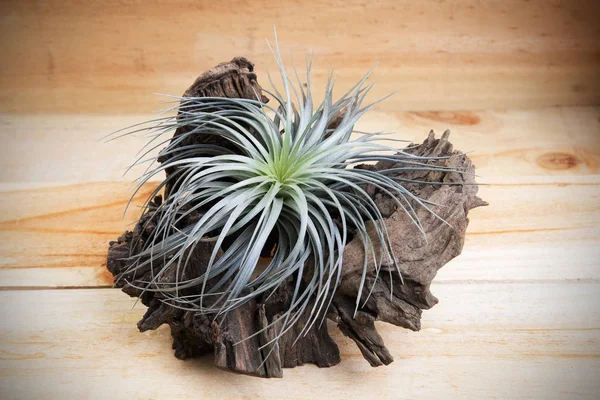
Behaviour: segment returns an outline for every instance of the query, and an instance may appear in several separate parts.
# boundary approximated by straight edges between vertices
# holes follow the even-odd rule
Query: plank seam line
[[[600,278],[587,278],[583,279],[550,279],[546,280],[540,279],[512,280],[508,280],[504,279],[496,280],[489,279],[485,280],[441,280],[433,282],[433,286],[438,285],[482,285],[505,284],[521,285],[532,284],[536,285],[555,284],[600,284]],[[68,285],[66,286],[0,286],[0,291],[14,291],[21,290],[25,291],[46,290],[75,290],[80,289],[84,290],[97,289],[118,289],[111,285],[99,285],[91,286]]]

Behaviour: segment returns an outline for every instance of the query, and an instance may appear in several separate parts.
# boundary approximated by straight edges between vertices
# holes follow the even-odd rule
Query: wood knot
[[[413,113],[419,117],[455,125],[474,125],[479,124],[481,120],[479,116],[471,112],[465,111],[430,111],[428,112],[415,112]]]
[[[571,154],[560,152],[550,152],[541,155],[537,158],[537,162],[541,167],[552,170],[563,170],[572,169],[582,162],[575,156]]]

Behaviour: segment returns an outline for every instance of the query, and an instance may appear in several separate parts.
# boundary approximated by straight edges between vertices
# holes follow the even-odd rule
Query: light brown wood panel
[[[600,107],[557,107],[545,109],[425,112],[387,112],[378,108],[360,120],[357,128],[362,130],[395,132],[394,138],[422,142],[431,128],[439,135],[447,128],[452,129],[451,140],[457,149],[467,152],[474,162],[481,182],[494,183],[536,183],[587,182],[600,172]],[[145,142],[143,137],[126,137],[107,144],[99,139],[116,130],[156,117],[152,115],[20,115],[0,114],[0,182],[12,184],[14,188],[33,187],[63,182],[120,181],[125,170],[135,159],[135,155]],[[124,180],[132,181],[144,168],[135,168]]]
[[[323,89],[328,67],[340,71],[339,90],[347,88],[375,63],[381,80],[374,92],[379,97],[402,86],[402,91],[381,106],[388,110],[441,110],[598,104],[600,100],[600,24],[600,4],[594,0],[508,0],[463,0],[420,2],[407,0],[345,1],[303,0],[290,2],[256,1],[162,1],[14,0],[0,3],[0,46],[3,61],[0,65],[0,110],[11,112],[147,112],[153,108],[153,92],[180,95],[200,72],[234,56],[243,55],[257,63],[260,81],[266,83],[265,68],[276,69],[264,39],[273,39],[273,25],[277,25],[282,52],[286,56],[293,50],[298,65],[303,65],[303,57],[314,50],[315,62],[314,75],[315,89]]]
[[[467,235],[468,240],[465,257],[460,257],[440,273],[439,280],[540,280],[577,279],[600,280],[600,266],[597,261],[600,255],[600,181],[587,184],[493,185],[482,187],[480,195],[492,205],[471,211],[471,221]],[[106,182],[13,191],[0,191],[5,206],[0,209],[0,287],[108,286],[111,282],[111,277],[104,267],[108,241],[116,239],[125,228],[130,228],[139,215],[136,207],[155,185],[146,185],[123,220],[122,215],[129,193],[127,184]]]
[[[167,327],[143,334],[138,332],[135,323],[143,314],[143,306],[131,310],[133,302],[117,290],[0,291],[0,317],[11,324],[0,327],[0,391],[9,398],[188,398],[201,396],[207,398],[467,398],[553,399],[558,398],[594,399],[600,389],[600,384],[594,371],[600,369],[600,314],[596,305],[600,299],[600,284],[434,284],[433,291],[441,300],[437,306],[424,313],[423,330],[415,333],[382,323],[378,328],[396,360],[390,366],[373,369],[361,356],[354,344],[331,326],[334,338],[340,345],[342,362],[334,368],[322,369],[309,365],[285,371],[283,380],[266,380],[228,373],[214,368],[210,357],[185,361],[174,359],[170,346],[170,335]]]
[[[40,286],[87,286],[107,285],[111,283],[110,274],[106,269],[106,255],[109,241],[114,240],[126,229],[132,229],[134,223],[139,216],[139,207],[156,185],[150,185],[142,190],[128,210],[127,214],[123,214],[131,193],[129,184],[123,183],[93,183],[50,187],[33,190],[4,191],[0,193],[5,205],[0,210],[0,234],[4,239],[0,247],[1,286],[39,286],[40,280],[48,279],[47,283]]]

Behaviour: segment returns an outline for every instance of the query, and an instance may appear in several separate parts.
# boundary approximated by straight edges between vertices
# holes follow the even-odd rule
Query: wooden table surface
[[[35,2],[29,1],[0,4],[0,89],[0,399],[175,398],[428,398],[501,399],[600,398],[600,49],[598,21],[600,6],[595,1],[449,1],[430,6],[412,1],[340,2],[301,0],[281,10],[269,1],[235,2],[229,7],[217,2],[137,2],[107,1]],[[262,40],[276,23],[283,47],[301,55],[315,47],[315,86],[322,84],[328,65],[339,69],[343,88],[378,60],[383,84],[377,87],[374,99],[396,84],[408,83],[405,89],[364,118],[359,129],[395,131],[398,138],[422,141],[431,128],[439,134],[449,127],[455,148],[470,152],[482,184],[480,194],[491,206],[472,210],[463,254],[441,269],[431,289],[441,302],[424,314],[420,333],[382,324],[378,328],[396,361],[387,367],[371,368],[354,345],[332,325],[331,332],[340,346],[342,363],[326,370],[310,365],[284,371],[284,378],[268,380],[233,374],[214,368],[211,357],[184,361],[174,359],[168,327],[140,334],[135,326],[145,309],[115,288],[105,267],[107,244],[135,222],[139,211],[135,206],[122,216],[137,169],[123,179],[122,174],[143,141],[138,137],[107,143],[97,140],[109,132],[148,118],[156,100],[149,92],[180,94],[201,70],[239,54],[273,66]],[[153,187],[151,183],[133,203],[138,205]]]

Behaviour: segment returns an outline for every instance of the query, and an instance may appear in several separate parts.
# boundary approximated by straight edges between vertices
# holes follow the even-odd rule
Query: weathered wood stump
[[[393,357],[375,328],[374,322],[378,320],[413,330],[419,330],[422,311],[435,305],[437,300],[430,291],[430,285],[438,270],[461,252],[468,223],[468,210],[487,204],[476,196],[478,188],[473,175],[475,169],[468,157],[453,150],[447,130],[438,140],[432,131],[422,144],[409,146],[408,154],[433,157],[447,157],[444,165],[464,173],[440,171],[402,171],[396,175],[411,192],[421,198],[443,205],[435,210],[448,224],[413,203],[426,234],[427,241],[403,210],[396,210],[396,203],[374,187],[366,187],[385,219],[395,254],[400,264],[402,279],[391,262],[383,265],[377,277],[373,260],[370,261],[362,298],[372,293],[362,308],[354,315],[364,259],[362,243],[357,237],[347,244],[344,253],[342,278],[326,317],[335,322],[341,331],[356,343],[366,360],[373,366],[392,363]],[[150,271],[137,271],[136,275],[122,275],[128,266],[125,258],[138,252],[154,227],[152,206],[139,220],[133,231],[124,233],[118,240],[110,243],[107,268],[118,279],[115,284],[129,295],[139,297],[148,310],[138,324],[140,331],[156,329],[163,324],[170,325],[176,358],[184,359],[213,353],[216,366],[241,373],[265,377],[282,377],[282,368],[291,368],[308,362],[326,368],[341,362],[338,347],[329,335],[327,324],[316,325],[296,342],[297,336],[304,326],[307,316],[301,316],[295,326],[276,342],[266,346],[276,335],[278,326],[265,327],[290,306],[294,282],[281,285],[271,297],[254,299],[226,315],[225,320],[216,320],[200,314],[171,307],[158,292],[142,292],[136,282],[151,281]],[[183,96],[253,98],[258,94],[265,100],[251,62],[239,56],[202,74]],[[184,279],[200,276],[205,271],[212,249],[212,244],[202,243],[195,249]],[[157,284],[175,281],[175,267],[163,273]],[[394,167],[388,162],[357,167],[378,170]],[[194,136],[192,140],[201,143],[219,138]],[[194,216],[189,216],[182,224],[194,223]],[[260,330],[259,335],[238,343]],[[167,185],[165,196],[173,189]],[[177,171],[167,170],[167,177]],[[160,196],[153,200],[158,203],[162,200]],[[182,133],[178,129],[174,137]]]

